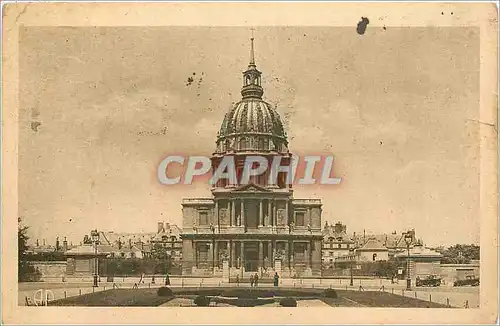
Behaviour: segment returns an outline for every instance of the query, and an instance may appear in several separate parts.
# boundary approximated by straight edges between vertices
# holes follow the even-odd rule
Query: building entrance
[[[249,201],[245,201],[245,213],[246,227],[249,228],[257,228],[259,224],[259,202],[255,200],[247,200]]]
[[[258,242],[245,242],[244,257],[245,267],[245,271],[250,272],[256,272],[258,269],[258,259],[259,261],[258,252]]]

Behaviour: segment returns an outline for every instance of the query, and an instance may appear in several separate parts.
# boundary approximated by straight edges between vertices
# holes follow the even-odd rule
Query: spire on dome
[[[252,27],[252,36],[250,40],[251,40],[251,45],[250,58],[249,67],[255,67],[255,63],[254,48],[254,36],[253,34],[254,30]]]
[[[241,93],[244,99],[248,99],[252,98],[257,99],[262,99],[263,90],[261,86],[261,72],[257,70],[255,62],[254,45],[253,28],[252,30],[251,44],[250,55],[250,60],[248,68],[243,74],[244,81]]]

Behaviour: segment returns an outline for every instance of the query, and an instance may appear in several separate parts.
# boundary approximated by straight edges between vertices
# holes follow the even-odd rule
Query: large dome
[[[254,99],[247,99],[236,103],[232,109],[226,113],[217,138],[217,152],[221,153],[233,151],[235,152],[246,151],[260,151],[265,152],[269,151],[282,152],[286,152],[288,143],[280,117],[277,111],[272,108],[270,104],[262,100]]]
[[[278,113],[270,104],[262,100],[263,90],[261,86],[261,72],[256,69],[253,52],[253,38],[252,41],[251,59],[248,68],[243,74],[242,100],[234,105],[230,111],[226,113],[217,137],[217,148],[216,153],[257,151],[260,152],[288,152],[288,144],[286,134],[284,130],[282,122]]]

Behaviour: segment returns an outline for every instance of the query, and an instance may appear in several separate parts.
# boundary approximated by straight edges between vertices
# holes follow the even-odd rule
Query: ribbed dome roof
[[[282,152],[286,152],[288,143],[281,119],[277,111],[268,103],[262,100],[253,98],[243,100],[235,104],[233,108],[226,114],[222,123],[217,139],[217,152],[221,153],[228,152],[254,151],[265,152],[271,151]]]
[[[270,104],[265,102],[265,101],[252,99],[238,102],[225,116],[219,133],[219,138],[225,137],[233,134],[252,133],[266,134],[268,135],[285,139],[286,137],[280,117],[277,111],[272,108]]]

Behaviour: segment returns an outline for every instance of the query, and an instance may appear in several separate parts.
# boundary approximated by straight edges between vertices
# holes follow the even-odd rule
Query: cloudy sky
[[[53,242],[58,235],[77,243],[93,228],[123,232],[155,231],[158,219],[181,225],[181,198],[211,196],[207,184],[161,186],[156,177],[157,164],[167,155],[209,155],[214,151],[216,135],[225,112],[240,99],[241,75],[249,60],[249,30],[245,28],[161,27],[95,28],[31,27],[20,31],[19,214],[31,228],[29,236]],[[290,150],[298,154],[335,155],[335,174],[343,178],[342,184],[333,186],[295,186],[295,198],[319,197],[324,201],[323,221],[343,221],[351,232],[383,233],[415,228],[418,236],[431,245],[479,242],[478,126],[475,122],[479,108],[479,30],[472,28],[368,28],[364,35],[357,34],[355,28],[270,28],[260,27],[255,30],[256,62],[263,75],[264,99],[277,107],[289,136]]]

